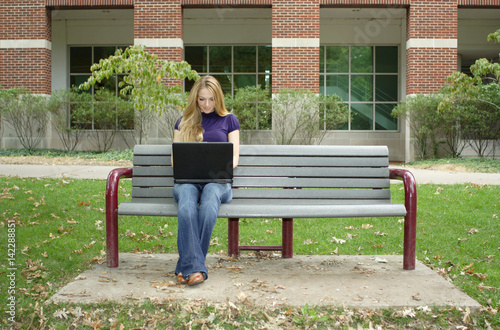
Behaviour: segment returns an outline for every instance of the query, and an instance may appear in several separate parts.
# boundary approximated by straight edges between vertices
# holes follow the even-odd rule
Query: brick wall
[[[413,0],[407,12],[407,72],[406,94],[429,93],[436,92],[446,83],[446,77],[457,70],[457,39],[458,35],[457,0]]]
[[[181,0],[167,0],[163,1],[147,0],[135,0],[134,13],[134,39],[136,43],[146,45],[146,50],[157,55],[161,60],[182,61],[184,56],[183,47],[174,45],[182,41],[182,11]],[[168,80],[167,85],[180,84],[180,81]],[[153,46],[157,43],[162,46]]]
[[[0,84],[2,88],[21,87],[26,87],[35,93],[50,94],[51,86],[51,52],[50,48],[51,34],[51,12],[45,8],[45,0],[28,0],[22,1],[2,0],[0,6],[0,39],[2,43],[0,50]]]
[[[282,88],[308,89],[314,92],[319,92],[319,45],[320,9],[318,0],[305,0],[299,1],[273,0],[272,7],[272,32],[273,48],[272,53],[273,73],[273,93],[278,92]]]

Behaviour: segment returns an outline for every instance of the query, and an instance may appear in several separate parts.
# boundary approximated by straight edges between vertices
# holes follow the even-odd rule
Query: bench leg
[[[282,221],[282,258],[292,258],[293,254],[293,218],[283,218]]]
[[[407,270],[414,270],[416,261],[416,233],[417,211],[417,187],[415,179],[413,175],[410,171],[401,169],[390,169],[390,179],[399,179],[403,181],[405,192],[405,206],[407,213],[405,218],[404,233],[403,269]]]
[[[231,256],[238,256],[239,254],[239,218],[229,218],[228,221],[228,255]]]
[[[416,261],[416,220],[417,216],[416,201],[416,195],[414,199],[407,198],[409,199],[406,204],[407,210],[407,214],[405,218],[404,229],[404,240],[403,263],[403,268],[406,270],[414,270]]]
[[[120,177],[132,177],[132,168],[117,168],[110,172],[107,179],[106,190],[106,238],[107,260],[107,266],[110,268],[115,268],[119,266],[118,252],[118,193]]]

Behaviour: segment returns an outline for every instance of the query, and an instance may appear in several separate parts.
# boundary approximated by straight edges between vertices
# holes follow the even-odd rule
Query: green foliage
[[[248,86],[236,90],[234,98],[233,98],[228,94],[225,95],[225,101],[226,107],[232,111],[237,116],[242,130],[262,130],[271,128],[271,116],[270,105],[271,99],[269,90],[263,89],[259,86]]]
[[[39,95],[34,95],[28,90],[21,88],[13,88],[0,91],[0,103],[1,113],[5,121],[13,127],[20,142],[24,148],[31,150],[37,148],[41,141],[45,136],[46,129],[49,118],[49,101],[47,97]]]
[[[489,43],[490,42],[500,43],[500,29],[493,33],[489,34],[487,39]]]
[[[342,100],[338,95],[332,95],[326,96],[320,95],[320,127],[324,125],[324,129],[329,130],[338,130],[342,128],[349,120],[349,106],[345,103]]]
[[[398,117],[404,117],[409,121],[412,137],[412,141],[416,151],[416,155],[418,159],[425,159],[429,157],[429,151],[432,150],[432,157],[438,158],[439,134],[442,130],[442,120],[438,113],[438,106],[442,100],[442,96],[438,94],[434,94],[426,95],[420,94],[406,98],[406,102],[399,103],[393,110],[391,115]],[[448,130],[453,131],[454,124]]]
[[[162,60],[158,59],[158,56],[145,51],[143,46],[134,45],[124,50],[118,49],[114,55],[106,59],[102,59],[91,67],[92,75],[87,81],[80,86],[81,89],[87,89],[106,79],[110,78],[114,74],[127,74],[120,84],[120,94],[125,97],[131,97],[137,110],[151,110],[161,114],[166,104],[182,105],[181,99],[175,94],[182,93],[182,86],[178,84],[169,86],[161,82],[164,78],[178,80],[186,78],[195,80],[199,77],[196,71],[192,70],[190,65],[186,61],[177,62]]]
[[[226,108],[236,115],[240,124],[241,134],[240,138],[243,143],[249,143],[250,136],[252,136],[245,131],[263,130],[267,130],[271,129],[271,118],[272,114],[271,107],[271,94],[268,89],[264,89],[259,85],[257,86],[248,86],[236,90],[235,93],[234,98],[229,94],[225,94],[225,102]]]

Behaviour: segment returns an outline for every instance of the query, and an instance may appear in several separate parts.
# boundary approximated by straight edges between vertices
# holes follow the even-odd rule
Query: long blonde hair
[[[211,92],[214,98],[215,108],[216,113],[220,116],[226,116],[228,112],[224,104],[224,99],[222,89],[218,80],[213,77],[208,75],[200,78],[196,81],[190,92],[187,105],[184,111],[182,119],[179,125],[180,137],[181,142],[199,142],[203,141],[203,130],[201,125],[202,119],[202,112],[197,103],[198,94],[201,89],[206,88]]]

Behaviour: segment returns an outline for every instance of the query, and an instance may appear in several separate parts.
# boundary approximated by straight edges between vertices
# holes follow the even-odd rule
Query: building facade
[[[269,0],[28,0],[24,1],[0,0],[0,7],[0,84],[1,88],[26,87],[34,93],[49,95],[55,90],[77,85],[87,79],[91,64],[112,54],[116,48],[139,44],[164,59],[179,61],[186,59],[201,74],[211,74],[218,77],[226,93],[234,93],[240,88],[257,84],[269,88],[273,95],[283,88],[307,89],[315,93],[340,95],[356,116],[340,130],[329,131],[321,143],[352,145],[388,145],[394,161],[411,160],[412,153],[407,124],[390,116],[392,108],[409,95],[435,92],[446,83],[446,77],[455,71],[466,70],[476,59],[484,57],[498,61],[498,46],[486,43],[486,36],[500,27],[500,0],[303,0],[299,1]],[[250,143],[272,143],[271,132],[258,126],[248,134]],[[13,132],[5,126],[0,147],[19,147]],[[148,143],[168,143],[157,127],[151,127]],[[49,132],[41,147],[58,148],[57,136]],[[120,77],[107,84],[117,84]]]

